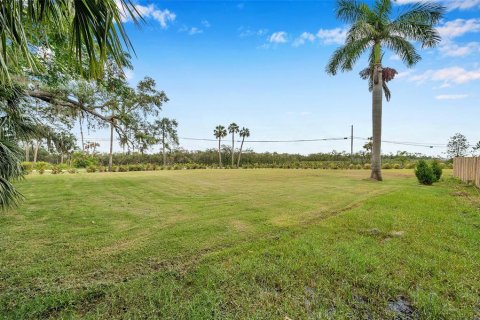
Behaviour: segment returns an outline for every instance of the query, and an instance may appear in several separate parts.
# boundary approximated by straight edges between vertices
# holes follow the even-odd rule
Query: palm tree
[[[237,163],[237,168],[238,168],[240,164],[240,160],[242,152],[244,141],[246,137],[247,139],[250,135],[250,132],[248,128],[242,127],[242,128],[239,133],[240,137],[242,137],[242,140],[239,152]]]
[[[227,131],[224,126],[220,125],[218,125],[214,130],[214,135],[217,140],[218,138],[218,144],[219,162],[219,166],[222,167],[221,148],[221,139],[227,135]]]
[[[22,152],[19,146],[19,142],[30,140],[36,133],[36,129],[35,122],[30,118],[25,116],[19,108],[18,102],[20,98],[20,92],[13,87],[6,87],[3,89],[10,89],[0,92],[0,99],[6,99],[9,103],[5,108],[0,110],[0,211],[16,204],[22,196],[13,185],[12,182],[22,177],[23,173],[21,165]]]
[[[163,118],[160,120],[156,120],[154,126],[154,130],[156,137],[158,134],[159,138],[158,140],[162,145],[163,165],[165,166],[167,162],[166,155],[166,149],[170,149],[171,145],[178,145],[179,143],[178,139],[177,130],[178,122],[173,119]]]
[[[232,168],[234,165],[234,139],[235,133],[238,133],[239,131],[239,126],[235,123],[231,123],[228,127],[228,132],[232,134],[232,147],[231,154],[232,160],[231,158]]]
[[[334,75],[339,71],[350,71],[356,62],[364,52],[369,51],[369,59],[370,77],[372,84],[372,121],[373,141],[371,161],[371,179],[382,181],[381,168],[381,141],[382,119],[382,89],[387,79],[383,79],[382,60],[385,48],[389,49],[399,56],[408,67],[413,66],[422,59],[416,49],[409,41],[419,42],[423,48],[435,47],[441,40],[440,36],[434,25],[439,22],[443,15],[445,8],[440,5],[429,2],[416,3],[409,6],[408,10],[392,20],[390,16],[392,11],[392,0],[376,0],[374,6],[370,7],[364,3],[360,3],[355,0],[337,0],[336,17],[351,25],[344,45],[335,51],[326,68],[327,73]]]
[[[131,0],[112,0],[92,1],[82,0],[78,1],[70,0],[55,1],[35,0],[10,0],[2,2],[0,13],[0,82],[10,82],[10,73],[18,66],[18,62],[24,60],[33,68],[39,68],[38,60],[35,56],[35,50],[31,50],[30,42],[32,38],[29,33],[33,31],[39,38],[39,43],[48,43],[47,29],[55,30],[60,34],[68,35],[69,46],[73,49],[71,60],[79,72],[90,78],[97,78],[102,74],[106,60],[110,57],[120,66],[125,65],[125,56],[124,47],[128,50],[133,49],[122,22],[126,18],[130,18],[137,24],[139,14]],[[88,68],[83,71],[85,64]]]

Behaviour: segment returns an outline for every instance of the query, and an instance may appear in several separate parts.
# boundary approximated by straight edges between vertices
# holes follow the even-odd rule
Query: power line
[[[306,139],[284,140],[245,140],[246,143],[286,143],[305,142],[326,141],[330,141],[345,140],[349,138],[347,137],[343,137],[339,138],[326,138],[310,139]],[[198,138],[180,137],[179,139],[185,140],[204,141],[219,141],[216,139],[206,139]],[[236,142],[241,142],[241,140],[237,140]]]
[[[386,143],[399,145],[414,146],[418,147],[437,148],[446,148],[445,144],[433,143],[429,143],[409,142],[396,141],[386,140],[382,140],[382,143]],[[369,141],[371,140],[366,138],[360,137],[353,137],[356,139],[365,141]]]
[[[282,140],[245,140],[245,143],[295,143],[310,142],[333,141],[337,141],[348,140],[350,137],[337,137],[335,138],[326,138],[304,139]],[[398,141],[386,140],[382,140],[382,143],[385,143],[399,145],[430,148],[446,148],[445,144],[436,143],[418,142]],[[217,139],[201,138],[183,137],[179,137],[179,139],[184,140],[198,141],[217,142]],[[101,138],[87,137],[83,139],[86,141],[99,142],[109,142],[111,139]],[[370,139],[362,137],[351,137],[355,140],[370,141]],[[236,140],[236,142],[241,142],[241,140]]]

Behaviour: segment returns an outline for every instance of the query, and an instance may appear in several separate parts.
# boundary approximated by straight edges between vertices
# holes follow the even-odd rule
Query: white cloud
[[[207,20],[205,19],[201,21],[201,24],[206,28],[210,28],[211,26],[210,22]]]
[[[403,72],[399,72],[395,77],[396,79],[405,78],[412,74],[413,71],[411,70],[407,70]]]
[[[455,57],[461,57],[466,56],[472,53],[479,52],[480,52],[480,43],[476,42],[470,42],[465,45],[462,46],[452,42],[445,42],[441,47],[440,45],[439,50],[444,56]]]
[[[441,3],[446,6],[449,11],[457,9],[461,10],[465,10],[480,7],[480,0],[445,0],[441,1]],[[399,5],[411,4],[413,3],[424,2],[428,2],[431,0],[396,0],[395,3]]]
[[[467,33],[480,32],[480,19],[472,19],[465,20],[467,19],[457,19],[450,21],[444,23],[439,27],[437,29],[442,38],[447,39],[451,39],[462,36]]]
[[[450,10],[458,9],[463,10],[469,9],[477,7],[477,8],[480,7],[480,0],[452,0],[447,2],[446,1],[447,8]]]
[[[325,44],[342,44],[344,43],[346,38],[347,30],[346,28],[337,28],[333,29],[321,29],[317,32],[316,36]]]
[[[188,34],[191,35],[199,34],[203,33],[203,30],[200,29],[196,27],[193,27],[189,29]]]
[[[203,32],[203,30],[199,28],[195,27],[189,27],[185,25],[184,25],[177,31],[182,32],[184,32],[189,34],[190,35],[202,34]]]
[[[308,42],[312,42],[316,39],[315,35],[312,34],[307,32],[303,32],[299,37],[295,39],[292,45],[295,47],[296,47],[300,46],[304,44],[308,41]]]
[[[271,43],[285,43],[288,41],[287,38],[287,33],[283,31],[278,31],[280,32],[275,32],[269,37],[268,41]]]
[[[242,38],[247,37],[256,36],[260,37],[265,35],[268,33],[268,29],[262,29],[254,30],[248,27],[246,27],[242,26],[238,28],[239,36],[240,37]]]
[[[435,99],[440,100],[458,100],[467,98],[469,96],[466,94],[451,94],[449,95],[439,95],[435,97]]]
[[[468,33],[476,33],[480,32],[480,19],[457,19],[446,22],[441,25],[437,29],[442,37],[443,38],[439,48],[440,53],[444,56],[455,57],[463,57],[476,52],[480,52],[480,43],[476,42],[471,42],[464,44],[456,44],[453,39],[463,36]]]
[[[451,67],[447,68],[435,70],[428,70],[421,74],[412,76],[408,80],[421,84],[427,81],[442,81],[443,83],[440,87],[448,87],[452,84],[464,84],[473,81],[480,80],[480,69],[472,70],[468,71],[460,67]]]
[[[157,8],[152,4],[145,6],[137,4],[136,3],[135,8],[138,12],[143,18],[152,18],[158,21],[162,28],[167,28],[168,24],[176,20],[176,14],[167,9],[162,10]],[[122,13],[121,16],[123,22],[128,22],[132,20],[128,13],[128,11],[121,2],[117,0],[116,3]]]

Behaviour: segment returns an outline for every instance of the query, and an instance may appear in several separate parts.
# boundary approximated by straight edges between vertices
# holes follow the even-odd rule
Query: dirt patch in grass
[[[409,320],[418,319],[418,316],[415,310],[409,300],[404,297],[399,297],[395,300],[389,301],[388,304],[388,309],[394,314],[394,318],[392,319],[399,320]]]

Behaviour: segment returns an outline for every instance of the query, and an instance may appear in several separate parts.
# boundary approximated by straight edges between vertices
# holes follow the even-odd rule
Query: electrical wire
[[[245,140],[244,143],[293,143],[312,142],[331,141],[335,141],[350,140],[350,137],[337,137],[333,138],[326,138],[304,139],[282,140]],[[382,140],[382,143],[418,147],[423,147],[432,149],[435,148],[446,148],[445,144],[436,143],[418,142],[398,141],[386,140]],[[218,139],[201,138],[185,137],[179,137],[180,140],[201,141],[213,142],[217,142]],[[85,137],[83,141],[100,142],[108,142],[111,140],[105,138]],[[354,136],[353,140],[371,141],[370,139],[362,137]],[[243,142],[240,140],[236,140],[237,143]]]

